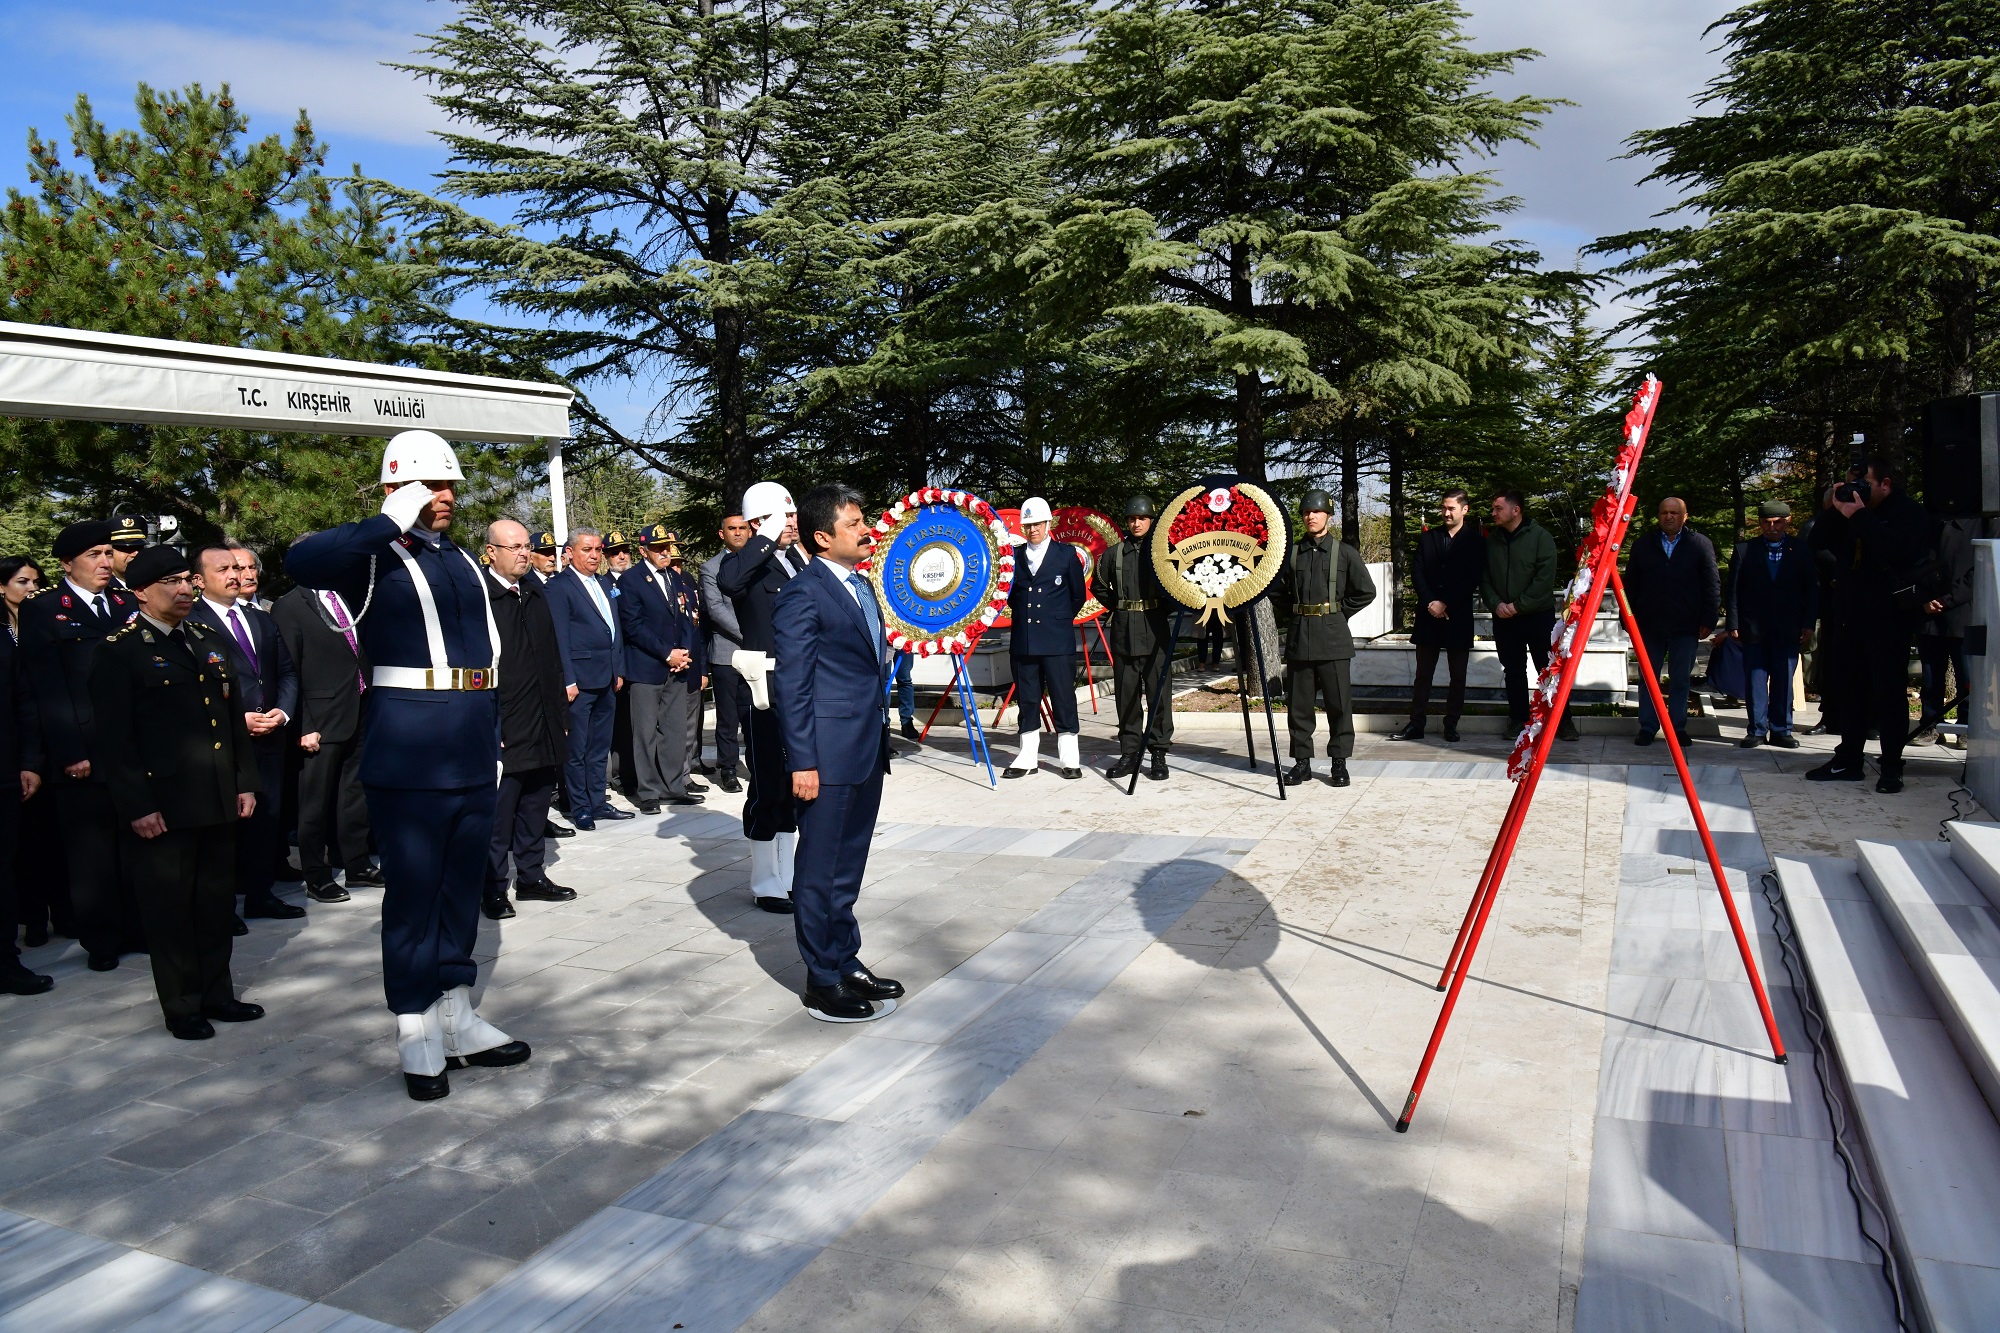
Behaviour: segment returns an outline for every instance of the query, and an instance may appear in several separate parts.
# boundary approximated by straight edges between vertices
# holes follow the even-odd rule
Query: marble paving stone
[[[937,1044],[946,1040],[1010,992],[1010,987],[1005,981],[976,979],[965,972],[972,959],[952,972],[925,987],[905,1005],[869,1028],[872,1035],[899,1041]],[[1031,937],[1033,941],[1028,957],[1043,948],[1048,937]],[[1010,965],[1016,969],[1025,959],[1011,958]],[[990,944],[975,960],[994,950]]]
[[[1025,985],[1097,992],[1118,975],[1149,946],[1147,939],[1089,936],[1076,941],[1025,980]]]
[[[1736,1249],[1731,1245],[1663,1235],[1620,1231],[1593,1218],[1575,1319],[1576,1333],[1652,1333],[1657,1330],[1693,1333],[1744,1333],[1745,1323]]]
[[[124,1252],[121,1247],[12,1213],[0,1212],[0,1312],[12,1311],[83,1274],[112,1261]]]
[[[89,1333],[93,1330],[118,1328],[182,1296],[209,1278],[202,1270],[139,1251],[129,1251],[106,1264],[0,1316],[0,1329],[38,1330],[42,1333]]]
[[[1874,1262],[1857,1262],[1788,1251],[1776,1251],[1746,1247],[1739,1252],[1744,1325],[1755,1333],[1815,1333],[1835,1329],[1894,1329],[1895,1306],[1882,1271]]]
[[[619,1200],[619,1207],[700,1222],[715,1222],[747,1198],[787,1162],[835,1130],[836,1122],[752,1109],[687,1152],[664,1171]]]
[[[936,1050],[935,1043],[869,1035],[854,1038],[758,1104],[758,1110],[831,1120],[844,1120]],[[923,992],[929,995],[941,982]]]
[[[1026,979],[1070,944],[1071,938],[1065,934],[1014,931],[1004,934],[952,969],[948,978],[964,981],[1018,982]]]
[[[300,1298],[229,1279],[204,1274],[201,1282],[165,1304],[120,1329],[118,1333],[261,1333],[280,1328],[306,1328],[316,1323],[325,1328],[344,1327],[347,1320],[355,1320],[354,1333],[367,1329],[380,1333],[388,1326],[340,1311],[306,1303]]]
[[[613,1206],[602,1211],[433,1327],[439,1333],[508,1333],[528,1329],[559,1333],[580,1327],[610,1304],[628,1287],[708,1228],[694,1223]]]
[[[1831,1142],[1780,1135],[1724,1131],[1738,1243],[1744,1248],[1868,1264],[1877,1257],[1856,1230],[1854,1200],[1847,1190]]]
[[[816,1247],[718,1227],[704,1227],[596,1310],[569,1327],[594,1333],[648,1333],[677,1326],[689,1333],[731,1333],[812,1261],[820,1251]]]
[[[851,1226],[877,1199],[913,1168],[936,1142],[935,1138],[850,1122],[836,1128],[778,1169],[754,1194],[721,1219],[724,1227],[823,1247]]]

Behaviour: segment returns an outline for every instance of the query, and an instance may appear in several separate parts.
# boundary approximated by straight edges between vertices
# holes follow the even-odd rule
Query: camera
[[[1865,482],[1850,481],[1836,485],[1833,493],[1836,500],[1845,503],[1866,503],[1870,497],[1871,489]]]

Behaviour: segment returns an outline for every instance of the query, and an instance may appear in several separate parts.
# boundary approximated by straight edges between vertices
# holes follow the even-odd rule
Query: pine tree
[[[434,314],[423,275],[429,261],[421,238],[398,238],[370,190],[323,174],[326,151],[302,111],[290,134],[253,140],[227,88],[161,94],[141,84],[136,97],[138,129],[112,131],[81,95],[69,120],[73,148],[68,162],[58,144],[30,132],[28,169],[35,196],[11,190],[0,224],[0,319],[364,361],[407,361],[419,355],[409,340]],[[174,515],[196,540],[227,532],[265,545],[285,541],[303,530],[357,516],[374,486],[378,448],[352,438],[71,422],[0,422],[0,463],[12,493],[52,492],[74,513],[104,514],[122,500],[148,513]],[[514,470],[507,451],[461,451],[495,489]]]

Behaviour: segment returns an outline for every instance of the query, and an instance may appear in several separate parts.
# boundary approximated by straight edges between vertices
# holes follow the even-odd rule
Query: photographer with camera
[[[1933,524],[1923,509],[1902,490],[1900,471],[1884,459],[1871,459],[1862,478],[1836,488],[1831,508],[1843,517],[1850,554],[1839,568],[1826,618],[1837,623],[1838,630],[1822,691],[1834,704],[1842,736],[1831,760],[1805,774],[1812,781],[1856,781],[1866,777],[1861,758],[1870,726],[1879,732],[1881,771],[1875,790],[1888,795],[1902,791],[1903,749],[1908,730],[1908,668],[1914,633],[1933,594],[1919,586],[1933,547]]]

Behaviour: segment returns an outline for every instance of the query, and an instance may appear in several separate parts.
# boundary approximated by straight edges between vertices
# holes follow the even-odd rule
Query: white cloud
[[[227,81],[242,108],[255,119],[280,118],[287,124],[302,106],[309,112],[321,135],[359,137],[395,144],[425,144],[446,122],[415,78],[382,62],[409,59],[416,42],[408,23],[373,24],[344,21],[326,25],[337,37],[272,32],[268,23],[260,34],[154,21],[105,23],[101,16],[89,22],[59,20],[47,31],[51,43],[121,76],[168,88],[198,81],[213,89]]]

